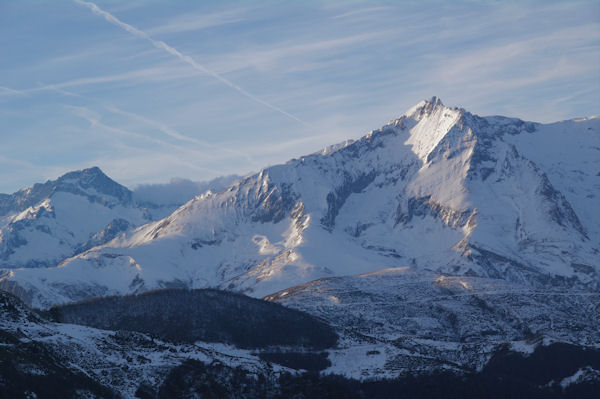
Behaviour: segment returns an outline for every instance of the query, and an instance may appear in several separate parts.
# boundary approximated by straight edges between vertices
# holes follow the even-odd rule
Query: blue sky
[[[0,188],[0,192],[10,192],[68,171],[96,165],[124,185],[163,182],[175,177],[202,180],[233,173],[243,174],[308,153],[348,138],[357,138],[397,117],[420,100],[437,95],[449,106],[459,106],[481,115],[498,114],[545,122],[600,114],[600,1],[493,2],[489,1],[341,1],[321,2],[99,1],[87,4],[75,1],[0,1]]]

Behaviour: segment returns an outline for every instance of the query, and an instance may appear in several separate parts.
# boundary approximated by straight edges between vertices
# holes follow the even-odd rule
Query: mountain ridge
[[[145,210],[136,206],[132,199],[132,192],[108,177],[97,166],[67,173],[54,180],[38,183],[9,195],[4,195],[0,202],[0,268],[55,266],[64,259],[79,252],[96,233],[111,226],[110,234],[104,236],[104,241],[96,237],[96,243],[106,242],[131,225],[140,225],[151,219],[150,214]]]
[[[220,188],[235,176],[228,176],[201,183],[182,181],[185,191],[171,197],[166,201],[160,197],[165,188],[160,185],[149,185],[131,190],[108,177],[99,167],[94,166],[86,169],[68,172],[53,180],[35,184],[11,194],[0,194],[0,268],[37,267],[56,266],[65,259],[107,242],[124,232],[153,220],[162,219],[193,197],[193,190]],[[178,182],[172,182],[164,187],[178,187]]]
[[[403,116],[353,142],[348,141],[267,169],[245,178],[222,192],[201,194],[161,221],[151,222],[64,262],[60,270],[22,271],[3,280],[16,282],[48,304],[81,299],[80,294],[107,295],[179,285],[191,288],[215,287],[233,289],[259,297],[301,283],[328,276],[357,274],[407,264],[441,273],[497,278],[537,286],[546,284],[599,286],[596,258],[600,241],[591,204],[600,191],[598,184],[585,184],[592,178],[588,170],[599,167],[596,151],[598,119],[541,124],[503,117],[479,117],[463,109],[446,107],[437,97],[417,104]],[[117,285],[106,284],[105,268],[121,276]],[[577,172],[562,172],[558,165],[568,160]],[[547,153],[557,156],[557,164],[543,158]],[[64,284],[79,288],[66,295]],[[40,283],[42,278],[56,281],[56,285]],[[573,156],[578,148],[585,147],[578,158]]]
[[[127,201],[131,201],[131,192],[126,187],[122,186],[111,179],[96,166],[76,171],[68,172],[53,180],[48,180],[44,183],[36,183],[31,186],[22,189],[10,194],[0,194],[0,216],[5,215],[9,212],[14,212],[23,211],[28,208],[35,205],[44,199],[59,191],[73,192],[79,194],[88,194],[83,190],[91,188],[97,189],[98,193],[106,195]]]

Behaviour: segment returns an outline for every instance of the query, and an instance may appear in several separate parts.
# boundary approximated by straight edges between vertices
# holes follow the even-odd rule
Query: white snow
[[[15,270],[15,275],[0,277],[2,286],[14,281],[31,295],[35,307],[76,300],[92,295],[122,294],[167,286],[172,281],[192,288],[215,287],[237,290],[259,297],[319,278],[364,273],[407,265],[449,274],[491,276],[525,284],[534,276],[569,276],[584,284],[599,285],[600,219],[596,204],[600,189],[597,179],[600,118],[561,122],[548,125],[530,124],[514,119],[498,117],[479,118],[464,110],[445,107],[436,97],[411,109],[404,116],[352,143],[348,142],[308,156],[262,170],[217,194],[209,191],[188,202],[166,218],[143,226],[102,246],[64,261],[59,268]],[[78,240],[90,233],[74,223],[89,214],[94,215],[89,225],[101,229],[105,219],[128,212],[124,209],[98,207],[62,193],[50,204]],[[49,237],[31,229],[28,236],[45,256],[64,254],[65,234]],[[25,256],[26,247],[15,250],[14,258]],[[463,292],[471,289],[468,282],[458,283]],[[128,218],[140,222],[134,209]],[[562,173],[560,165],[569,165]]]
[[[596,379],[600,378],[600,370],[596,370],[590,367],[586,367],[576,371],[574,374],[561,380],[559,384],[564,390],[571,385],[578,383],[585,379],[592,379],[590,378]]]

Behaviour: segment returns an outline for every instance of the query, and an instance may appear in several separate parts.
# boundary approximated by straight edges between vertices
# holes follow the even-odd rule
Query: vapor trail
[[[311,125],[303,121],[294,115],[286,111],[259,98],[215,72],[198,63],[191,57],[180,52],[162,41],[155,40],[146,33],[120,20],[108,12],[101,9],[95,4],[81,0],[73,0],[77,3],[86,6],[95,14],[103,17],[109,22],[140,38],[147,40],[155,47],[163,50],[185,62],[197,70],[209,75],[254,101],[259,103],[304,125],[311,127]]]

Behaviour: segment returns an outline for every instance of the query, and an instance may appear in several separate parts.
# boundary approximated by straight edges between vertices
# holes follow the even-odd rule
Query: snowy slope
[[[24,386],[33,391],[40,387],[32,382],[41,376],[51,376],[60,367],[75,374],[81,373],[104,386],[119,393],[113,397],[134,398],[137,389],[141,384],[157,389],[173,368],[190,359],[197,360],[207,364],[226,364],[230,367],[240,367],[251,376],[260,375],[267,378],[275,376],[284,371],[296,372],[278,365],[266,364],[253,351],[219,343],[196,342],[192,344],[176,344],[162,341],[144,334],[134,332],[102,330],[80,325],[50,322],[34,313],[15,298],[0,291],[0,347],[17,369],[9,373],[4,372],[3,377],[18,375],[26,380]],[[5,393],[4,387],[23,382],[2,378],[0,382],[0,394]],[[80,392],[77,397],[105,397]],[[49,382],[43,397],[47,397],[53,383]],[[0,366],[5,366],[9,359],[3,357]],[[67,383],[75,384],[74,379],[67,376]],[[31,393],[21,397],[38,397]]]
[[[132,200],[131,191],[108,178],[98,167],[67,173],[56,180],[34,185],[10,195],[0,196],[0,267],[8,268],[27,267],[54,266],[67,257],[88,248],[108,241],[121,232],[149,221],[149,214],[142,208],[136,206]]]
[[[39,306],[81,299],[88,296],[127,293],[162,287],[222,287],[261,296],[322,277],[357,274],[405,265],[446,274],[495,278],[532,287],[581,285],[596,290],[600,282],[599,250],[600,246],[599,218],[596,203],[600,195],[597,173],[600,169],[600,118],[565,121],[547,125],[500,117],[479,117],[461,109],[445,107],[436,97],[416,105],[400,118],[354,142],[348,142],[261,171],[216,194],[208,192],[192,200],[163,220],[152,222],[114,240],[63,262],[58,268],[13,271],[3,277],[0,284]]]
[[[597,385],[599,352],[590,348],[598,345],[599,329],[594,327],[594,317],[581,318],[585,311],[593,310],[588,299],[582,295],[563,295],[559,292],[522,293],[518,287],[495,280],[468,277],[431,279],[434,275],[405,268],[397,268],[351,277],[326,278],[272,295],[268,299],[307,309],[334,323],[342,334],[342,343],[326,353],[331,364],[322,374],[336,374],[358,379],[398,378],[406,390],[422,384],[419,375],[429,375],[427,383],[443,382],[448,389],[448,371],[454,372],[459,392],[464,392],[470,378],[482,377],[485,384],[498,379],[497,397],[514,397],[505,392],[504,386],[520,381],[522,386],[535,385],[544,390],[544,385],[574,386],[580,392],[593,392]],[[278,398],[291,396],[307,383],[296,371],[265,360],[266,351],[241,349],[228,345],[198,341],[186,344],[163,341],[157,337],[126,330],[112,331],[50,321],[33,312],[12,295],[0,292],[0,376],[0,394],[9,397],[124,397],[180,397],[166,394],[164,388],[172,384],[188,398],[193,392],[207,392],[209,387],[217,387],[218,397]],[[489,373],[489,366],[502,361],[508,347],[533,358],[525,364],[517,363],[516,373],[508,373],[501,367],[496,375]],[[174,372],[188,364],[191,359],[207,367],[199,367],[198,374],[185,378]],[[542,380],[528,381],[523,375],[523,367],[534,368],[543,362]],[[381,381],[382,387],[356,397],[388,397],[380,392],[393,385],[394,380]],[[578,340],[569,351],[552,351],[550,344],[557,339],[566,342]],[[128,318],[128,326],[144,329],[144,318],[139,314]],[[255,394],[240,394],[248,381],[257,381]],[[568,324],[574,335],[561,337],[560,331]],[[310,390],[306,397],[325,397],[325,392]],[[176,329],[184,323],[176,316],[171,322],[171,328]],[[317,384],[336,388],[326,378],[320,378]],[[525,335],[529,335],[526,340],[498,341],[502,336],[510,340]],[[579,307],[581,311],[573,317],[571,310]],[[527,322],[537,330],[527,332]],[[523,392],[518,386],[507,391]],[[544,326],[552,328],[546,331],[536,329]],[[514,366],[510,359],[503,367]],[[549,337],[539,335],[548,331]]]
[[[331,352],[332,367],[327,372],[342,374],[354,378],[377,377],[395,377],[400,374],[443,367],[449,369],[480,369],[499,348],[509,346],[518,351],[531,351],[539,343],[563,342],[599,348],[600,338],[600,291],[566,290],[551,287],[533,289],[529,286],[497,279],[463,276],[448,276],[409,267],[399,267],[353,276],[333,277],[317,280],[269,295],[264,299],[281,303],[317,316],[335,328],[341,336],[341,345]]]
[[[180,206],[200,192],[204,192],[211,187],[223,187],[224,183],[232,180],[234,176],[218,178],[208,182],[181,182],[175,180],[171,184],[142,186],[132,191],[112,180],[96,166],[85,170],[70,172],[52,181],[34,185],[10,195],[0,194],[0,268],[6,268],[55,266],[65,259],[86,250],[109,241],[126,231],[153,220],[157,220],[169,215]],[[173,189],[174,194],[168,197],[164,191]],[[183,184],[187,190],[180,189]]]

